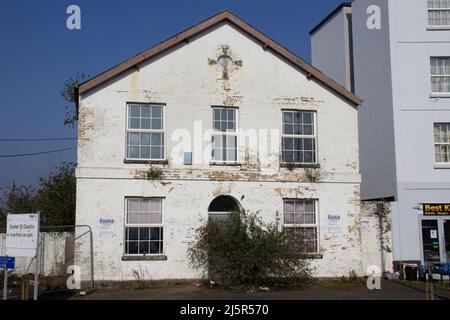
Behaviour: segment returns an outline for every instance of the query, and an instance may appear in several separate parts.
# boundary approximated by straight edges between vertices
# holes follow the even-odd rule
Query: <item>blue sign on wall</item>
[[[192,152],[184,152],[184,165],[192,165]]]
[[[15,267],[15,259],[14,257],[10,257],[0,256],[0,269],[4,269],[5,267],[8,269],[14,269]]]

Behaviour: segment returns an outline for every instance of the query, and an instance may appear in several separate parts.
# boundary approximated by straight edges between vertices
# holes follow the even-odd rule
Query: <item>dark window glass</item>
[[[422,240],[423,244],[424,260],[427,262],[440,262],[439,234],[438,231],[438,220],[422,220]]]

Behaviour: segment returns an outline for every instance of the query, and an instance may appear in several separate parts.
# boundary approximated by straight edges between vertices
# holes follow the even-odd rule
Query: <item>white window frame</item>
[[[436,161],[436,155],[437,157],[436,150],[436,146],[447,145],[449,149],[450,147],[450,141],[448,142],[438,142],[436,141],[435,132],[436,129],[435,129],[437,125],[447,125],[449,128],[449,133],[450,131],[450,123],[448,122],[437,122],[433,124],[433,128],[434,144],[434,160],[436,165],[440,165],[449,166],[450,164],[450,155],[449,157],[449,161],[447,162],[440,162]]]
[[[140,103],[128,102],[126,106],[126,122],[125,145],[125,160],[144,161],[166,161],[166,133],[165,131],[166,123],[165,104],[151,103]],[[151,149],[150,152],[150,158],[136,158],[128,157],[128,133],[163,133],[163,158],[151,158]],[[137,129],[129,128],[129,111],[131,106],[146,106],[150,107],[154,106],[157,107],[161,107],[162,111],[162,129]]]
[[[163,236],[162,237],[162,247],[163,249],[161,253],[146,253],[145,256],[156,256],[165,255],[166,250],[165,237],[166,237],[164,228],[165,216],[165,197],[135,197],[131,196],[129,197],[125,197],[125,201],[124,234],[123,239],[124,247],[124,251],[123,249],[124,256],[144,256],[144,254],[131,254],[127,253],[127,228],[151,228],[153,227],[162,229]],[[161,223],[138,224],[128,223],[128,200],[150,200],[155,199],[161,200]]]
[[[316,228],[316,251],[312,252],[306,252],[306,254],[318,254],[320,246],[320,239],[319,216],[319,203],[318,199],[313,199],[287,198],[283,198],[283,229],[288,228]],[[314,213],[315,223],[311,224],[312,223],[286,223],[285,219],[286,207],[286,201],[300,201],[307,202],[305,201],[314,202]]]
[[[313,110],[304,110],[286,109],[282,109],[281,112],[281,143],[280,141],[281,157],[280,162],[284,165],[301,165],[299,166],[318,165],[318,148],[317,125],[317,112]],[[315,162],[285,162],[283,159],[283,138],[313,138],[315,146],[315,154],[314,152]],[[284,134],[284,130],[283,113],[286,112],[292,112],[311,113],[313,116],[313,135]]]
[[[239,124],[239,107],[223,106],[212,106],[211,109],[211,162],[219,164],[235,164],[239,163],[239,136],[238,132]],[[225,136],[232,136],[236,137],[236,160],[217,160],[213,158],[212,153],[214,146],[212,140],[214,136],[218,137]],[[219,131],[215,130],[214,125],[214,109],[231,109],[235,111],[235,131]]]
[[[449,3],[449,7],[440,8],[436,8],[430,7],[430,1],[428,1],[428,26],[432,28],[450,28],[450,5]],[[444,12],[442,11],[447,11],[449,16],[448,21],[449,21],[448,24],[431,24],[430,22],[431,19],[430,14],[433,12]]]
[[[450,71],[449,74],[433,74],[431,69],[432,67],[432,63],[433,59],[448,59],[450,63],[450,56],[433,56],[431,57],[430,58],[430,67],[431,85],[431,89],[432,95],[450,95],[450,91],[434,91],[433,88],[433,78],[449,78],[450,80]]]

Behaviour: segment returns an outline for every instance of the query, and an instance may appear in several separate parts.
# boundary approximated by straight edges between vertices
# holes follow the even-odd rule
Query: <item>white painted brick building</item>
[[[202,219],[207,219],[211,203],[219,196],[230,196],[245,210],[259,213],[266,221],[274,221],[278,213],[286,227],[292,227],[292,218],[308,236],[308,246],[319,276],[347,276],[351,269],[362,275],[370,259],[366,259],[364,239],[372,239],[376,229],[366,236],[361,233],[360,182],[358,159],[357,97],[332,81],[300,59],[229,12],[225,11],[146,51],[83,84],[78,89],[79,129],[77,181],[77,224],[91,225],[94,232],[95,279],[100,280],[133,279],[133,269],[143,273],[147,279],[196,278],[199,273],[189,268],[186,253],[189,237]],[[78,262],[83,265],[88,243],[77,242]],[[103,229],[99,219],[115,219],[112,229]],[[319,181],[313,182],[307,176],[306,171],[322,173]],[[228,149],[218,144],[211,153],[212,135],[216,142],[226,141]],[[330,216],[337,216],[341,219],[333,224]],[[251,135],[252,131],[257,133],[256,144]],[[184,156],[192,155],[192,165]]]

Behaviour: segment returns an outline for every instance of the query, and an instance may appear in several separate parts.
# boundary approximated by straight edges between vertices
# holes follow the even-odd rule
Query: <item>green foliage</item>
[[[319,182],[323,177],[324,174],[321,168],[305,168],[305,171],[304,169],[306,179],[310,182],[315,183]]]
[[[6,213],[29,213],[41,211],[41,221],[42,225],[52,226],[63,225],[73,225],[75,221],[76,184],[75,175],[75,165],[72,163],[63,163],[58,169],[47,177],[41,177],[39,187],[37,190],[29,186],[17,186],[14,182],[10,188],[3,190],[0,200],[0,228],[6,228]]]
[[[75,221],[76,193],[76,188],[75,167],[73,163],[64,163],[52,174],[46,178],[40,178],[40,187],[37,193],[36,202],[37,208],[43,213],[43,222],[47,225],[53,226],[62,225],[73,225]]]
[[[8,287],[9,289],[18,287],[19,285],[20,287],[20,277],[12,270],[7,270],[8,278]],[[4,269],[0,269],[0,287],[3,288],[4,282]]]
[[[301,239],[293,238],[292,233],[286,233],[281,230],[278,223],[265,223],[255,214],[241,212],[231,213],[227,220],[221,221],[210,219],[202,224],[196,231],[196,241],[189,246],[188,255],[191,266],[201,271],[203,276],[207,277],[224,286],[248,286],[263,285],[287,287],[300,286],[310,279],[312,273],[312,269],[306,256],[301,254]]]
[[[5,207],[5,211],[13,213],[22,212],[27,213],[36,211],[35,190],[30,186],[18,186],[14,181],[9,191],[4,191],[4,196]]]
[[[163,174],[163,173],[162,169],[154,167],[151,167],[146,173],[146,179],[149,180],[159,180],[162,178]]]
[[[365,286],[367,278],[360,278],[351,276],[347,277],[343,276],[339,278],[322,279],[314,281],[313,283],[319,287],[330,288],[335,288],[356,287]]]
[[[13,182],[10,188],[2,190],[3,194],[1,199],[0,208],[0,228],[6,228],[6,217],[7,213],[30,213],[38,211],[36,203],[36,190],[30,186],[19,186]]]
[[[87,80],[89,76],[83,73],[78,73],[73,77],[69,78],[65,83],[64,87],[60,90],[60,94],[64,99],[68,103],[72,104],[72,107],[66,106],[66,115],[64,121],[64,125],[67,125],[73,127],[78,118],[77,113],[74,107],[75,107],[76,98],[75,91],[75,87]]]

